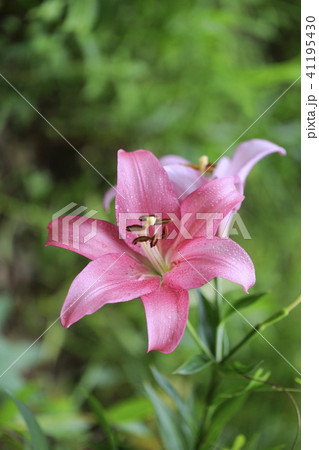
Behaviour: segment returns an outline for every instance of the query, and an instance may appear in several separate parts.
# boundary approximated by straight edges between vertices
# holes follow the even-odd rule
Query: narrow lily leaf
[[[264,387],[263,383],[261,382],[265,381],[270,377],[271,373],[270,371],[263,373],[263,369],[261,368],[259,368],[254,374],[252,378],[255,378],[255,380],[251,380],[247,386],[246,385],[245,391],[249,391]]]
[[[225,390],[214,398],[211,406],[209,419],[210,429],[207,430],[207,438],[204,445],[200,449],[205,450],[211,449],[211,445],[216,441],[226,425],[233,415],[235,415],[238,409],[240,409],[251,391],[257,390],[264,384],[255,380],[249,380],[239,377],[238,378],[238,383],[234,382],[226,392]],[[263,369],[259,368],[254,374],[254,377],[264,381],[268,379],[270,372],[263,374]],[[237,385],[240,388],[237,392]],[[242,386],[243,381],[246,385]]]
[[[144,438],[149,437],[152,435],[150,430],[146,424],[140,422],[134,421],[130,422],[122,423],[116,425],[116,428],[120,431],[124,432],[125,433],[132,434],[138,437]],[[153,415],[153,410],[152,413]]]
[[[231,450],[241,450],[243,449],[245,444],[246,444],[246,437],[243,435],[241,434],[237,436],[232,446]]]
[[[170,408],[164,404],[156,392],[151,386],[146,384],[145,387],[147,393],[154,407],[158,423],[159,430],[162,441],[166,450],[183,450],[188,447],[189,443],[184,435],[182,430],[180,421]]]
[[[183,400],[169,381],[165,377],[160,374],[154,366],[151,369],[154,377],[157,382],[165,392],[169,395],[176,405],[179,412],[188,426],[188,434],[192,435],[192,430],[195,431],[195,423],[192,417],[192,412],[187,404]]]
[[[263,330],[277,322],[287,317],[293,309],[299,305],[301,301],[301,297],[298,297],[294,302],[274,314],[264,321],[256,325],[237,345],[230,350],[224,359],[225,360],[227,359],[237,351],[261,330]],[[218,361],[217,357],[216,358]]]
[[[87,392],[87,398],[90,406],[92,410],[95,414],[102,430],[103,430],[108,441],[109,449],[111,450],[115,450],[119,447],[117,447],[115,438],[111,429],[107,421],[106,420],[103,408],[99,401],[91,394]]]
[[[253,305],[254,304],[264,296],[268,293],[266,292],[261,292],[263,293],[258,293],[250,295],[247,295],[237,300],[233,303],[233,308],[230,306],[227,307],[224,313],[223,320],[227,319],[230,316],[237,310],[245,308]]]
[[[246,394],[238,397],[232,398],[225,401],[216,409],[210,421],[210,428],[208,432],[207,436],[205,440],[208,445],[200,448],[207,450],[212,448],[212,444],[214,444],[225,426],[241,407],[246,399]]]
[[[273,447],[270,449],[268,450],[284,450],[286,449],[286,445],[284,444],[280,444],[277,446]]]
[[[119,423],[128,422],[147,420],[152,415],[153,411],[152,404],[148,398],[137,397],[135,398],[129,398],[117,403],[109,408],[105,412],[106,418],[108,422],[112,422],[118,425]]]
[[[32,412],[28,409],[26,405],[19,400],[11,393],[7,392],[7,393],[15,403],[19,410],[28,428],[30,434],[32,446],[33,450],[49,450],[49,446],[48,441],[46,437],[40,427],[35,417]]]
[[[259,446],[260,440],[260,433],[256,433],[251,436],[250,435],[249,441],[247,441],[245,446],[245,450],[257,450],[261,447]]]
[[[199,335],[201,339],[211,351],[213,355],[215,355],[216,339],[216,332],[219,321],[219,313],[218,308],[216,302],[212,302],[205,298],[199,290],[196,290],[198,298],[198,302],[199,326]]]
[[[232,377],[232,382],[226,387],[224,387],[222,391],[216,394],[213,400],[211,412],[215,413],[222,404],[231,399],[234,399],[238,397],[245,396],[252,390],[257,389],[261,386],[264,386],[260,383],[257,385],[251,383],[251,376],[248,380],[245,376],[240,376],[237,372],[235,377],[230,374]],[[261,371],[257,373],[262,373]]]
[[[216,359],[219,363],[223,358],[224,356],[228,354],[229,350],[229,341],[228,334],[226,329],[225,324],[222,320],[218,325],[216,333]]]
[[[214,361],[208,358],[206,355],[199,354],[193,356],[189,359],[173,373],[183,375],[188,375],[199,372],[204,369],[211,365]]]
[[[224,373],[243,374],[247,374],[252,371],[257,369],[262,363],[264,361],[262,361],[248,365],[246,365],[238,361],[236,361],[230,364],[224,364],[222,369]]]

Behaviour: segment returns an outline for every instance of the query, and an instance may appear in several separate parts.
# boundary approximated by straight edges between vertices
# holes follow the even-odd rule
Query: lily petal
[[[178,286],[184,289],[191,289],[199,287],[203,285],[215,277],[221,277],[242,285],[246,293],[255,282],[255,273],[254,266],[248,254],[236,243],[230,239],[224,239],[216,237],[212,240],[208,240],[204,238],[198,238],[191,241],[184,241],[175,251],[173,258],[173,269],[164,275],[164,282],[172,286]]]
[[[162,165],[162,166],[175,165],[177,164],[186,165],[191,163],[186,159],[180,156],[172,154],[167,154],[160,158],[159,159],[159,160]]]
[[[146,150],[139,150],[132,152],[118,151],[118,179],[116,201],[116,206],[117,220],[122,236],[125,237],[126,241],[134,250],[139,251],[139,246],[131,244],[136,236],[131,232],[125,233],[126,226],[138,223],[138,218],[142,215],[163,214],[161,218],[168,218],[167,213],[173,213],[179,217],[179,203],[167,174],[157,158],[150,152]],[[169,231],[174,228],[173,224],[168,224]],[[130,220],[130,215],[135,217]]]
[[[250,171],[259,160],[272,153],[277,152],[284,156],[287,152],[281,147],[269,141],[261,139],[252,139],[242,143],[238,146],[228,164],[226,164],[223,158],[220,160],[214,173],[214,177],[218,176],[219,177],[232,175],[236,175],[241,179],[242,193],[246,178]]]
[[[178,202],[171,183],[165,171],[156,157],[150,152],[146,150],[139,150],[132,152],[126,152],[123,150],[119,150],[118,155],[118,178],[116,202],[117,214],[121,212],[144,213],[153,214],[167,212],[177,212],[179,208]]]
[[[212,180],[186,197],[181,204],[181,217],[186,219],[189,216],[185,226],[192,238],[200,237],[204,236],[209,239],[215,235],[219,224],[224,217],[239,203],[244,199],[243,195],[239,193],[234,184],[234,177],[223,177],[223,178]]]
[[[188,291],[179,288],[175,289],[163,284],[155,291],[141,297],[144,305],[146,315],[148,332],[148,351],[154,350],[158,350],[163,353],[170,353],[177,347],[183,335],[187,323],[189,304]]]
[[[109,212],[112,200],[116,197],[116,186],[112,186],[114,187],[109,188],[106,192],[103,199],[103,205],[105,210]]]
[[[98,258],[107,253],[114,253],[131,252],[123,239],[120,239],[118,227],[106,221],[96,219],[88,218],[84,216],[63,216],[55,219],[48,224],[48,239],[45,246],[54,246],[64,248],[80,254],[92,260]]]
[[[231,160],[230,158],[226,156],[222,156],[218,161],[214,170],[211,177],[212,179],[219,178],[223,177],[228,175],[228,169],[230,165]]]
[[[176,165],[180,165],[185,166],[191,163],[186,159],[178,155],[168,154],[159,159],[161,164],[165,169],[169,176],[171,181],[175,181],[170,176],[171,172],[167,166],[167,168],[164,166]],[[105,211],[110,211],[111,201],[116,197],[117,185],[107,190],[104,196],[103,203]],[[179,190],[174,189],[177,196],[178,196],[182,193],[180,188]],[[200,173],[195,171],[199,177]],[[187,189],[188,185],[186,185],[184,190]],[[187,192],[187,196],[188,194],[191,192]],[[191,184],[191,182],[188,183]]]
[[[72,283],[62,308],[60,318],[63,326],[68,327],[85,316],[95,312],[107,303],[113,303],[127,301],[149,293],[157,289],[159,285],[159,277],[153,276],[148,272],[146,268],[123,253],[105,255],[89,263],[86,267],[75,279]]]
[[[194,191],[208,182],[207,178],[205,176],[201,176],[201,172],[198,170],[186,166],[186,165],[175,164],[171,165],[163,166],[170,179],[173,185],[175,193],[178,198],[180,202],[190,194]]]

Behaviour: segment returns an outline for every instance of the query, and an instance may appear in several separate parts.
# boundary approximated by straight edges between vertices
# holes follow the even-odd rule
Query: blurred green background
[[[139,0],[18,0],[13,2],[0,1],[0,72],[112,183],[116,183],[116,153],[119,148],[130,150],[145,148],[160,156],[170,153],[180,154],[196,163],[199,156],[207,154],[212,162],[299,77],[299,2],[284,0],[249,0],[150,2]],[[150,363],[169,378],[184,397],[196,386],[195,398],[203,395],[208,373],[184,377],[171,374],[196,348],[186,331],[180,346],[171,354],[146,353],[147,336],[144,312],[140,299],[123,304],[109,305],[66,330],[57,322],[0,380],[0,384],[14,393],[32,410],[46,434],[52,438],[52,448],[63,449],[107,448],[105,438],[92,413],[83,388],[100,400],[111,424],[119,433],[122,449],[162,449],[153,408],[144,391],[144,380],[154,384],[149,369]],[[52,247],[45,248],[46,228],[53,213],[72,202],[97,210],[96,218],[111,220],[112,215],[103,211],[102,198],[109,185],[0,77],[0,160],[1,182],[0,205],[0,328],[0,369],[1,373],[57,318],[70,283],[88,261],[82,256]],[[256,307],[243,311],[248,320],[256,324],[299,296],[299,188],[300,90],[298,81],[239,141],[262,137],[271,140],[287,149],[287,156],[271,155],[256,166],[248,178],[241,215],[252,237],[249,241],[234,237],[250,254],[256,266],[257,282],[251,292],[270,291]],[[254,393],[226,425],[214,448],[230,448],[240,432],[259,449],[290,448],[296,431],[295,411],[283,393]],[[263,360],[263,367],[271,371],[271,381],[293,387],[296,374],[262,338],[256,337],[236,358],[246,363]],[[299,369],[299,312],[297,308],[286,320],[266,330],[263,335],[294,365]],[[28,435],[24,422],[11,400],[2,397],[0,419],[0,437],[6,448],[22,448]],[[227,327],[232,344],[249,332],[249,326],[235,314]],[[197,309],[193,301],[190,314],[195,322]],[[239,288],[229,283],[224,286],[225,292]],[[226,154],[232,155],[235,145]]]

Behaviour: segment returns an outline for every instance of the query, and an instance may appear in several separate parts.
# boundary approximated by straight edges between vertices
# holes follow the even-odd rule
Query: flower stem
[[[269,326],[279,321],[288,316],[291,311],[297,306],[301,303],[301,297],[298,297],[295,301],[286,307],[274,314],[264,321],[256,325],[237,345],[231,349],[227,355],[219,363],[223,363],[227,360],[242,347],[255,335]]]
[[[223,355],[223,346],[224,338],[225,326],[223,322],[219,321],[216,332],[216,360],[219,361],[222,359]],[[215,279],[215,288],[216,302],[219,313],[219,317],[221,317],[221,306],[222,302],[221,287],[220,279],[218,277],[216,278]]]
[[[214,394],[216,388],[218,384],[218,374],[217,367],[213,367],[205,398],[205,404],[204,408],[199,425],[198,433],[197,434],[197,438],[194,449],[197,450],[200,448],[202,443],[205,438],[206,432],[206,427],[209,415],[210,408]],[[219,323],[216,330],[216,361],[222,358],[224,335],[224,323]],[[221,291],[220,280],[217,276],[215,279],[215,287],[216,301],[219,317],[221,317],[221,308],[222,298]]]
[[[215,280],[215,286],[216,300],[218,304],[219,308],[222,302],[221,287],[221,281],[219,277],[216,277]]]
[[[293,390],[280,385],[276,383],[271,382],[267,380],[263,380],[259,379],[249,376],[246,374],[239,374],[243,377],[250,380],[270,386],[278,391],[280,391],[286,394],[291,402],[294,408],[296,413],[297,423],[297,430],[296,434],[291,450],[294,450],[298,440],[300,433],[301,422],[300,411],[298,406],[292,394],[291,393]],[[290,306],[294,305],[295,302],[297,306],[297,303],[298,298],[294,303],[290,305]]]
[[[206,433],[206,425],[209,415],[209,411],[212,401],[215,390],[218,384],[216,367],[213,367],[210,382],[207,391],[205,399],[205,405],[203,413],[201,418],[197,435],[197,438],[194,449],[196,450],[200,449],[202,443],[205,437]]]
[[[188,319],[186,327],[192,337],[198,346],[209,359],[213,359],[213,356],[209,350],[201,340],[196,331],[191,323],[189,319]]]

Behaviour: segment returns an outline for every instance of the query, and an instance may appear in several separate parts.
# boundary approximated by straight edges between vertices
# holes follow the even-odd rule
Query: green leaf
[[[187,434],[192,435],[196,428],[195,423],[192,417],[192,412],[187,404],[183,400],[169,381],[165,377],[160,374],[155,367],[151,367],[152,372],[155,379],[164,391],[169,395],[176,405],[179,412],[187,425]]]
[[[216,336],[215,353],[216,361],[220,362],[223,358],[229,351],[229,341],[228,334],[226,329],[225,324],[221,319],[221,315],[219,312],[219,317],[216,332]],[[216,307],[220,313],[223,309],[223,304],[224,302],[221,293],[221,281],[219,277],[215,278],[216,298]]]
[[[246,443],[246,437],[243,435],[241,434],[237,436],[231,448],[231,450],[242,450],[244,446]]]
[[[237,310],[245,308],[251,306],[268,293],[266,292],[261,292],[263,293],[258,293],[250,295],[247,295],[237,300],[233,303],[233,308],[230,306],[227,307],[225,311],[223,316],[223,320],[224,320],[231,316]]]
[[[229,340],[227,331],[224,322],[220,322],[217,328],[216,337],[216,361],[220,362],[223,358],[224,356],[228,354],[229,350]]]
[[[185,448],[189,448],[189,442],[184,435],[181,426],[181,422],[169,407],[165,405],[156,392],[150,385],[146,384],[145,387],[147,393],[154,407],[158,423],[159,430],[161,438],[164,444],[164,448],[167,450],[184,450]]]
[[[140,420],[144,420],[150,417],[153,411],[152,404],[149,399],[145,398],[137,397],[135,398],[129,398],[117,403],[106,411],[106,419],[110,422],[117,423],[136,421]]]
[[[32,446],[33,450],[49,450],[49,446],[48,441],[46,437],[40,427],[35,417],[32,412],[28,409],[26,405],[16,398],[14,395],[7,391],[7,393],[15,403],[19,410],[27,426],[30,433]]]
[[[2,329],[7,319],[11,309],[12,309],[13,304],[12,300],[9,295],[10,294],[4,293],[3,292],[0,296],[0,329]]]
[[[41,3],[40,6],[31,9],[28,14],[31,19],[36,18],[41,19],[44,21],[51,22],[57,20],[61,15],[65,6],[65,2],[62,0],[50,0],[52,1]]]
[[[202,447],[205,448],[210,449],[212,444],[216,441],[225,426],[241,407],[246,399],[246,394],[238,397],[232,398],[225,401],[215,410],[211,419],[209,422],[211,424],[207,436],[206,441],[209,447]]]
[[[118,448],[116,444],[115,438],[111,429],[111,428],[106,420],[103,408],[101,404],[92,394],[88,393],[87,394],[87,398],[90,406],[92,410],[95,414],[100,425],[102,429],[105,433],[106,439],[107,437],[109,447],[111,450],[115,450]]]
[[[252,435],[246,443],[245,448],[245,450],[257,450],[260,448],[259,443],[260,437],[260,433],[256,433]]]
[[[73,32],[79,37],[88,34],[93,27],[97,19],[99,11],[99,6],[97,0],[85,1],[87,0],[78,0],[75,2],[69,2],[68,7],[67,13],[63,27],[65,31],[69,32]]]
[[[52,436],[58,440],[65,439],[74,439],[88,431],[91,425],[88,415],[80,414],[73,409],[63,410],[62,408],[57,415],[57,410],[49,412],[48,413],[39,415],[39,420],[42,426],[47,432],[51,436]]]
[[[199,372],[210,366],[214,361],[210,359],[205,355],[201,354],[197,354],[199,355],[194,355],[189,359],[173,373],[183,375],[188,375]]]
[[[227,364],[222,365],[222,369],[224,373],[243,374],[247,374],[252,371],[257,369],[262,363],[264,361],[262,361],[248,365],[246,365],[238,361],[235,361],[235,362]]]
[[[264,369],[262,368],[258,368],[256,372],[254,374],[252,378],[255,378],[255,380],[250,380],[249,384],[246,386],[245,391],[249,391],[264,387],[263,381],[265,381],[270,377],[271,373],[272,372],[268,371],[264,373]]]
[[[219,321],[219,313],[216,301],[209,301],[198,289],[196,291],[198,298],[198,312],[199,316],[198,320],[199,324],[199,335],[201,339],[211,351],[213,355],[215,355],[216,339],[216,332]]]

